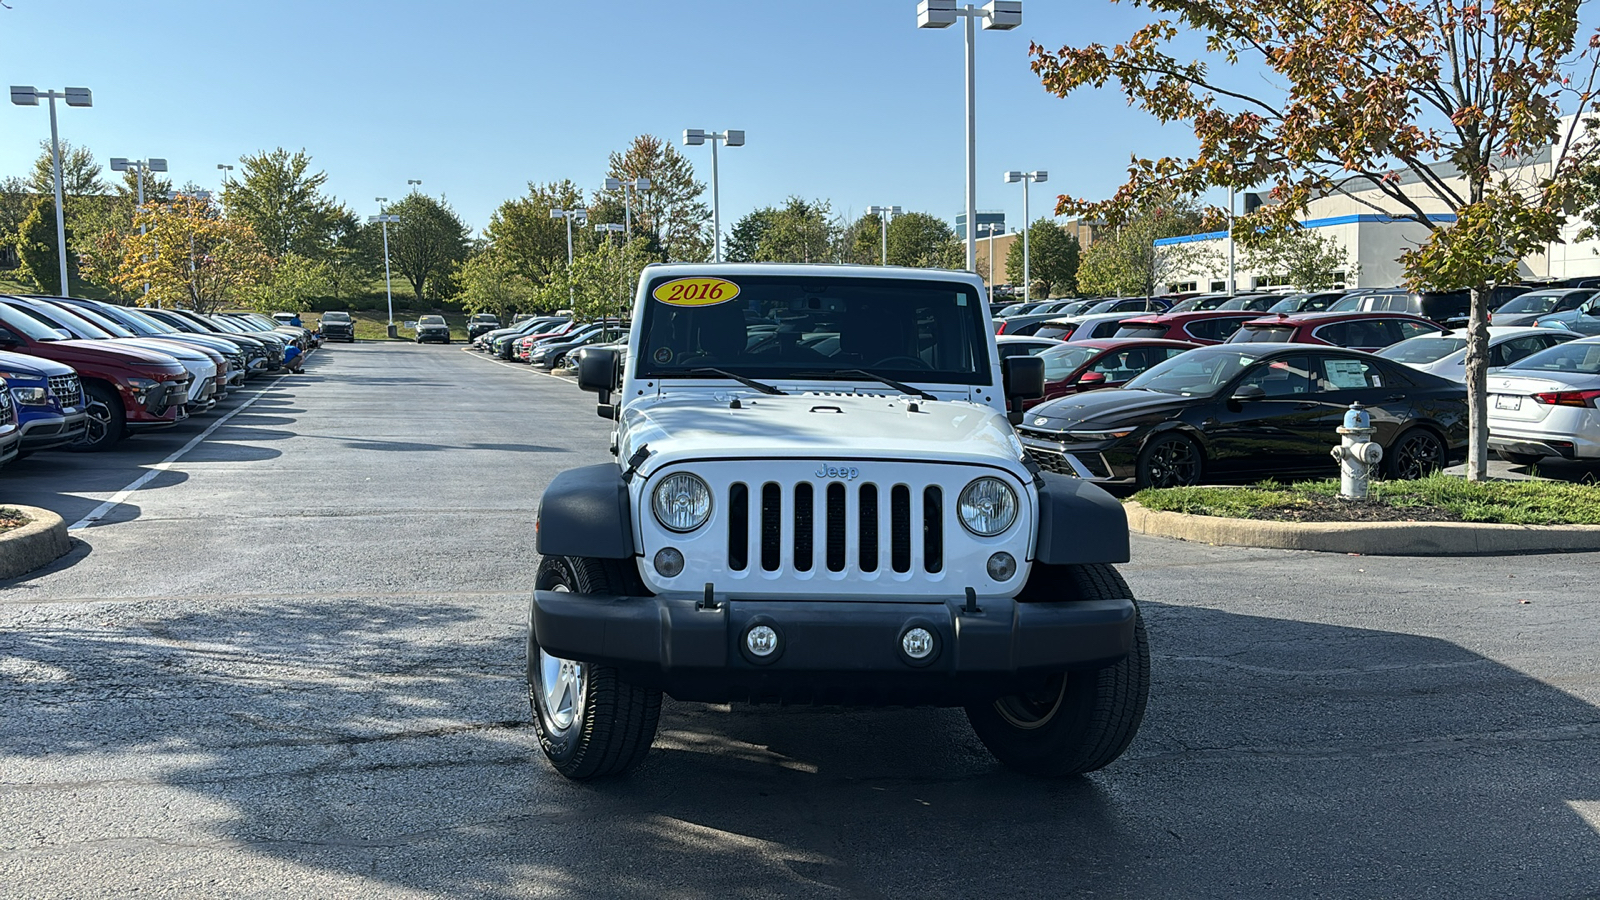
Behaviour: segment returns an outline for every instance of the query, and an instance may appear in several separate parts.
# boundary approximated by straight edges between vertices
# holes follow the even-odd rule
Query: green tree
[[[1133,159],[1127,183],[1108,201],[1092,204],[1063,197],[1057,213],[1091,213],[1115,225],[1150,192],[1174,190],[1191,196],[1211,187],[1270,187],[1274,202],[1234,221],[1233,237],[1247,246],[1264,241],[1273,230],[1292,229],[1312,198],[1333,194],[1426,228],[1428,238],[1401,256],[1412,285],[1472,289],[1465,377],[1470,411],[1468,478],[1486,479],[1489,285],[1516,279],[1520,261],[1553,243],[1571,212],[1596,205],[1595,184],[1584,176],[1595,164],[1597,146],[1589,125],[1600,71],[1600,31],[1579,42],[1580,0],[1502,0],[1493,4],[1447,0],[1224,0],[1137,0],[1160,17],[1120,44],[1033,50],[1033,68],[1049,91],[1063,97],[1079,88],[1116,84],[1131,103],[1164,122],[1192,126],[1198,148],[1190,158]],[[1174,43],[1205,47],[1207,59],[1184,62],[1174,55]],[[1241,63],[1265,74],[1261,79],[1236,77]],[[1550,158],[1530,167],[1526,161],[1548,151]]]
[[[388,213],[400,217],[389,229],[389,252],[394,268],[411,284],[416,302],[422,303],[431,287],[434,300],[448,299],[450,277],[457,266],[467,258],[469,245],[469,229],[446,203],[414,191],[400,202],[388,207]]]
[[[964,265],[964,246],[960,250],[960,262],[953,261],[952,248],[957,245],[954,232],[944,220],[927,213],[907,212],[893,218],[888,227],[888,261],[890,265],[927,268],[959,268]]]
[[[303,150],[291,153],[281,148],[240,157],[241,177],[229,181],[223,192],[223,205],[228,216],[237,217],[248,223],[269,252],[276,256],[294,253],[307,257],[322,258],[330,246],[340,211],[338,205],[321,192],[327,178],[325,171],[311,172],[311,157]]]
[[[724,258],[731,262],[752,262],[757,260],[763,242],[776,221],[779,212],[771,207],[764,207],[752,211],[739,219],[732,228],[725,246]]]
[[[118,254],[95,258],[95,265],[113,271],[101,279],[117,284],[126,294],[139,297],[142,302],[211,312],[233,302],[248,300],[258,285],[272,277],[272,257],[256,238],[248,222],[223,216],[215,203],[199,197],[181,197],[168,204],[147,204],[136,216],[134,227],[121,243]],[[148,283],[149,293],[142,293]]]
[[[1359,268],[1342,245],[1333,238],[1320,236],[1306,229],[1277,231],[1264,242],[1245,248],[1242,261],[1245,267],[1266,273],[1274,279],[1272,283],[1283,281],[1305,291],[1325,290],[1336,286],[1335,275],[1342,272],[1347,280],[1355,276]]]
[[[1077,294],[1077,277],[1080,261],[1080,247],[1076,236],[1068,233],[1048,218],[1040,218],[1028,226],[1028,274],[1034,283],[1030,288],[1030,297],[1043,297]],[[1019,239],[1012,241],[1005,263],[1007,280],[1012,284],[1021,284],[1023,279],[1023,242]]]
[[[517,273],[537,284],[542,284],[568,263],[566,220],[550,218],[551,209],[575,209],[584,207],[584,193],[571,179],[543,184],[529,183],[527,196],[504,202],[491,216],[485,235]],[[593,242],[590,230],[573,225],[574,252],[587,249]]]
[[[455,279],[460,289],[456,299],[468,313],[495,313],[503,322],[509,322],[514,314],[520,311],[533,309],[539,287],[519,271],[499,248],[490,244],[472,255],[460,265]]]
[[[101,179],[102,169],[88,148],[75,146],[68,141],[60,141],[63,183],[63,194],[70,212],[72,198],[104,194],[107,186]],[[54,180],[51,145],[49,141],[40,141],[41,152],[36,160],[29,179],[29,185],[33,193],[54,195]]]
[[[263,312],[301,312],[309,309],[315,299],[326,297],[332,289],[332,276],[327,262],[290,253],[278,259],[271,267],[270,275],[251,287],[246,294],[246,300],[255,310]]]
[[[639,135],[624,152],[611,154],[606,175],[628,183],[642,177],[651,179],[651,189],[635,195],[632,201],[636,235],[649,237],[644,252],[661,255],[667,261],[703,261],[711,255],[710,208],[700,200],[706,189],[705,183],[696,179],[691,161],[669,142],[652,135]],[[596,210],[595,221],[623,222],[621,192],[602,192],[597,195],[607,219],[597,218],[602,210]]]
[[[26,180],[12,175],[0,180],[0,244],[14,245],[22,223],[32,209],[37,195]]]
[[[853,222],[843,228],[840,239],[842,262],[856,264],[880,264],[883,259],[882,241],[883,237],[880,215],[864,213]]]
[[[836,242],[842,230],[832,212],[831,203],[825,200],[806,201],[791,195],[782,208],[778,209],[757,250],[756,260],[767,262],[821,263],[834,261]]]
[[[632,291],[638,280],[639,273],[650,259],[647,238],[635,238],[631,247],[620,246],[614,242],[604,242],[577,257],[571,267],[563,267],[539,288],[533,302],[536,309],[549,310],[570,308],[580,320],[594,320],[608,316],[626,315],[631,305]]]
[[[330,235],[330,242],[324,256],[327,267],[328,284],[334,300],[342,300],[347,292],[382,272],[381,247],[381,234],[376,254],[370,252],[359,217],[348,207],[341,205],[336,208]]]
[[[44,294],[62,294],[55,213],[55,203],[52,195],[41,195],[36,198],[32,208],[19,227],[17,246],[22,271]],[[68,275],[70,286],[78,283],[78,258],[73,249],[73,233],[70,223],[66,229],[68,252]]]
[[[1106,228],[1083,255],[1075,277],[1079,293],[1092,296],[1148,296],[1160,293],[1171,278],[1193,267],[1205,251],[1195,249],[1197,245],[1180,244],[1156,247],[1153,242],[1165,238],[1193,234],[1202,229],[1203,217],[1192,201],[1167,192],[1147,196],[1147,206],[1126,212],[1116,226]]]

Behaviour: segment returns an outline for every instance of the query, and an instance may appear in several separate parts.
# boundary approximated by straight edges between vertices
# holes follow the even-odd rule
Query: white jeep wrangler
[[[627,356],[591,349],[579,364],[579,385],[600,394],[600,415],[615,419],[614,462],[564,471],[540,501],[537,544],[541,560],[531,606],[527,672],[534,720],[545,754],[564,777],[585,779],[625,772],[643,760],[654,737],[662,692],[684,701],[963,706],[978,736],[1001,762],[1028,773],[1060,775],[1100,769],[1121,755],[1140,726],[1148,689],[1148,648],[1137,605],[1112,564],[1128,560],[1127,526],[1121,505],[1094,485],[1038,469],[1010,427],[1022,400],[1042,394],[1044,369],[1038,358],[999,358],[981,281],[968,273],[883,267],[700,264],[651,266],[641,274]]]

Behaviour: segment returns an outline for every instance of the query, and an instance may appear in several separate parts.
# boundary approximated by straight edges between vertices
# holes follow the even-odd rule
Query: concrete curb
[[[1130,500],[1124,504],[1131,532],[1218,545],[1376,555],[1411,556],[1497,555],[1528,553],[1600,551],[1600,525],[1538,526],[1444,522],[1304,523],[1219,517],[1150,510]]]
[[[0,533],[0,580],[14,578],[42,567],[66,554],[72,548],[66,525],[62,517],[48,510],[13,504],[4,504],[7,508],[18,509],[32,521],[24,526]]]

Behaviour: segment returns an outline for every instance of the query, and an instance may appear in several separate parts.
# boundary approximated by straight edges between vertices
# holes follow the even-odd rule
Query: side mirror
[[[1108,380],[1106,375],[1100,372],[1092,371],[1086,371],[1078,378],[1077,383],[1080,388],[1094,388],[1104,386]]]
[[[1009,417],[1014,425],[1021,422],[1026,402],[1043,396],[1045,388],[1045,366],[1043,360],[1032,356],[1016,356],[1003,359],[1001,363],[1003,388]]]
[[[579,387],[583,390],[602,394],[602,403],[609,399],[604,396],[620,387],[619,355],[613,350],[590,347],[579,361],[577,379]]]
[[[1241,386],[1231,398],[1236,401],[1248,401],[1265,399],[1267,395],[1263,387],[1259,385],[1252,384]]]

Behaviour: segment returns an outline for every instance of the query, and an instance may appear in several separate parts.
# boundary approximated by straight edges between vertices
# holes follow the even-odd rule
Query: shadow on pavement
[[[526,722],[521,629],[449,601],[395,597],[314,602],[272,600],[171,614],[142,603],[97,609],[92,627],[41,620],[0,634],[0,749],[13,782],[36,786],[9,794],[3,820],[76,821],[58,805],[69,791],[73,806],[117,805],[116,833],[175,835],[187,865],[226,879],[223,845],[376,888],[485,896],[954,896],[1579,896],[1600,887],[1600,837],[1578,810],[1600,799],[1600,770],[1593,765],[1600,710],[1460,646],[1430,638],[1149,603],[1156,680],[1143,732],[1123,760],[1089,777],[1049,783],[1012,774],[989,759],[957,710],[783,709],[668,704],[654,753],[632,778],[589,785],[566,784],[545,766]],[[155,791],[155,803],[126,805],[123,796]],[[95,839],[70,827],[57,842]]]

